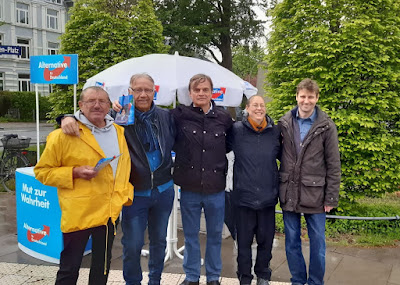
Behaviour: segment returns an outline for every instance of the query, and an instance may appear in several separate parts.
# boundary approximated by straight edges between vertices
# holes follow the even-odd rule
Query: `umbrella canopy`
[[[244,93],[247,97],[257,94],[257,88],[246,82],[229,70],[215,63],[190,57],[179,56],[176,52],[175,55],[161,54],[151,54],[140,57],[128,59],[109,68],[88,79],[84,87],[95,86],[102,86],[109,94],[112,101],[117,100],[120,96],[128,94],[129,80],[132,75],[138,73],[147,73],[154,79],[156,87],[156,93],[153,101],[158,105],[169,105],[174,102],[177,94],[179,102],[186,105],[190,105],[191,101],[189,96],[188,85],[190,79],[194,74],[203,73],[211,77],[214,83],[213,98],[217,105],[234,107],[240,105]]]

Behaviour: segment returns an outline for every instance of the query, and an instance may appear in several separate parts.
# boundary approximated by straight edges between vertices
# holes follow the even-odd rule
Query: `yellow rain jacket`
[[[133,198],[133,187],[129,182],[131,163],[123,127],[114,124],[117,134],[120,153],[116,174],[114,180],[112,168],[109,164],[98,172],[97,176],[89,180],[78,178],[73,180],[73,167],[86,166],[84,165],[95,166],[100,159],[105,158],[105,154],[100,147],[90,129],[79,121],[80,137],[66,135],[59,129],[50,133],[47,139],[46,147],[40,160],[34,169],[36,177],[39,181],[46,185],[57,187],[60,207],[62,212],[61,221],[61,232],[66,233],[106,225],[110,217],[114,224],[119,215],[123,205],[131,205]]]

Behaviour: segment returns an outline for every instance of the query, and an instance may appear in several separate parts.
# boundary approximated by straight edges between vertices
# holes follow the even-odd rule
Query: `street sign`
[[[17,56],[21,55],[21,47],[19,46],[10,46],[0,45],[0,54],[17,55]]]
[[[30,56],[30,65],[31,83],[54,84],[78,84],[78,54],[66,54],[64,55]]]

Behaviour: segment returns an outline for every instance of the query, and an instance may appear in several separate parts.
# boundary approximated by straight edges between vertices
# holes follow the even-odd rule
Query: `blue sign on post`
[[[0,54],[17,55],[21,55],[21,47],[19,46],[10,46],[0,45]]]
[[[33,56],[30,57],[30,63],[31,83],[54,84],[78,84],[78,54],[66,54],[64,55]]]

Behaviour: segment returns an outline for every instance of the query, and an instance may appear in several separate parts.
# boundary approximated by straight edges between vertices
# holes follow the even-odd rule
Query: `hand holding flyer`
[[[122,109],[116,115],[115,119],[115,123],[121,125],[130,125],[134,123],[134,102],[133,95],[124,95],[120,97],[119,98],[119,103],[122,107]]]
[[[98,161],[94,169],[97,171],[99,171],[109,164],[110,163],[115,159],[123,154],[119,154],[119,155],[107,158],[103,158]]]

